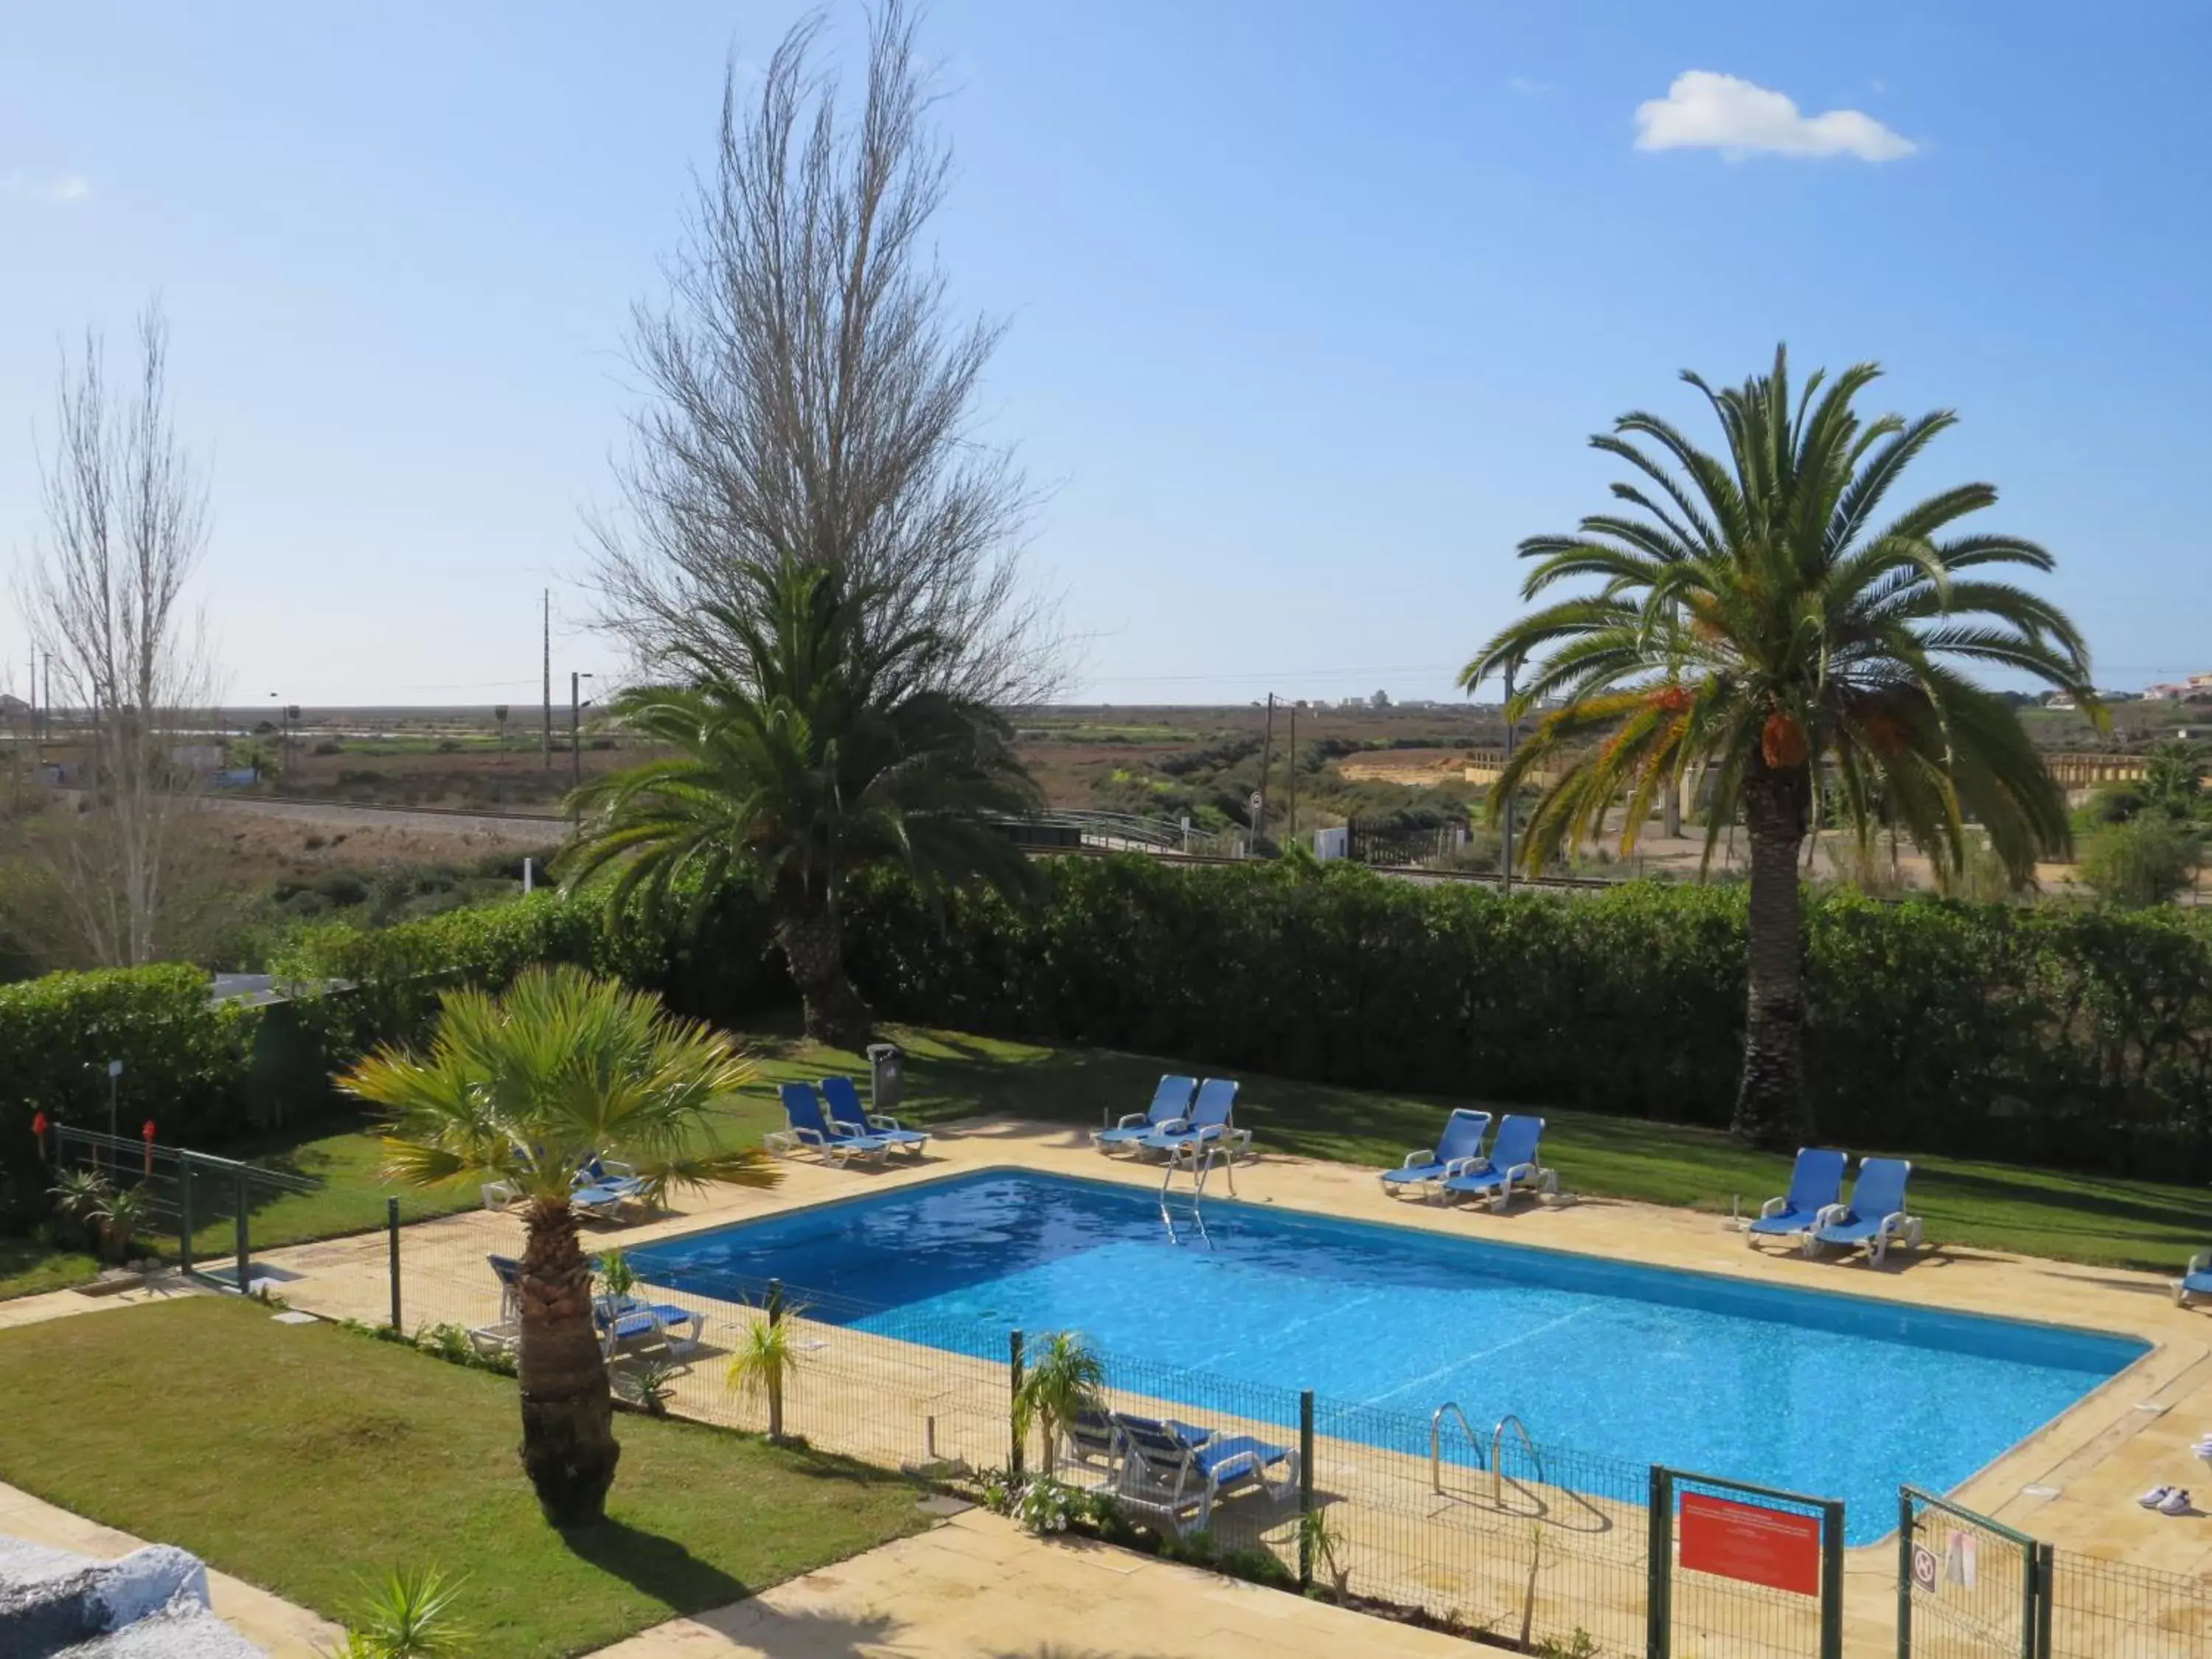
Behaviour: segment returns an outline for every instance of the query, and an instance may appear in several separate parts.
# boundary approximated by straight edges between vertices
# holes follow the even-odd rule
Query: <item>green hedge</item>
[[[1551,1103],[1719,1127],[1733,1104],[1745,998],[1742,890],[1643,884],[1570,896],[1391,881],[1354,868],[1267,865],[1176,867],[1137,856],[1044,861],[1040,895],[1018,906],[975,892],[928,906],[898,877],[876,877],[854,890],[846,924],[855,978],[884,1014],[981,1032],[1137,1049],[1205,1066],[1506,1102]],[[1862,1149],[1931,1150],[2192,1179],[2212,1179],[2212,919],[2180,909],[2129,915],[2068,905],[2018,908],[1922,900],[1892,905],[1831,893],[1808,902],[1808,1079],[1822,1138]],[[596,906],[550,894],[366,933],[329,926],[296,935],[272,965],[281,975],[354,981],[355,991],[290,1004],[288,1042],[325,1074],[378,1040],[421,1041],[442,988],[461,981],[499,986],[536,961],[575,961],[658,990],[679,1011],[733,1024],[791,997],[758,905],[738,893],[714,903],[696,931],[633,913],[610,930]],[[256,1015],[207,1007],[204,976],[186,968],[49,976],[0,991],[0,1175],[27,1149],[32,1111],[105,1125],[104,1079],[84,1066],[116,1054],[126,1060],[126,1132],[151,1111],[167,1138],[206,1146],[248,1122],[270,1066]]]
[[[1742,890],[1641,884],[1574,896],[1413,884],[1341,866],[1322,872],[1283,866],[1174,867],[1133,857],[1052,860],[1042,900],[1018,908],[975,893],[927,910],[896,880],[874,881],[855,902],[848,927],[857,976],[883,1012],[981,1032],[1110,1046],[1343,1084],[1562,1105],[1720,1127],[1733,1106],[1746,996]],[[1822,1137],[1856,1146],[1997,1156],[2201,1180],[2212,1171],[2212,919],[2179,911],[2124,916],[2069,905],[2021,908],[1923,900],[1891,905],[1837,893],[1808,902],[1809,1089]]]
[[[137,969],[55,974],[0,988],[0,1215],[40,1208],[40,1193],[23,1189],[38,1169],[31,1123],[41,1110],[52,1121],[104,1131],[108,1127],[107,1060],[121,1059],[125,1069],[118,1091],[118,1127],[131,1137],[151,1117],[163,1139],[206,1145],[245,1127],[252,1108],[247,1084],[260,1018],[254,1011],[210,1006],[208,975],[187,965],[161,964]]]

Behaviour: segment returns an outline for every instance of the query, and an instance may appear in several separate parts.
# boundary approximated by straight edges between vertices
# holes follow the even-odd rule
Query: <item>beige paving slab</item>
[[[210,1601],[216,1613],[275,1659],[321,1659],[343,1635],[337,1627],[312,1613],[257,1587],[210,1569],[208,1573]],[[0,1534],[105,1560],[120,1558],[148,1541],[80,1516],[0,1482]]]
[[[934,1529],[801,1577],[734,1606],[659,1626],[601,1651],[599,1659],[1219,1659],[1225,1655],[1283,1655],[1297,1659],[1345,1659],[1353,1654],[1393,1659],[1464,1659],[1472,1650],[1463,1641],[1088,1543],[1032,1540],[1001,1518],[971,1510]],[[1112,1577],[1097,1571],[1101,1558],[1111,1558]]]

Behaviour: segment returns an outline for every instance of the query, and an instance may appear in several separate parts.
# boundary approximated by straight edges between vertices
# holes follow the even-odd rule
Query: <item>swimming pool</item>
[[[1482,1431],[1507,1412],[1519,1414],[1540,1443],[1640,1463],[1655,1462],[1845,1500],[1850,1542],[1871,1541],[1893,1527],[1899,1482],[1948,1492],[2133,1361],[2149,1346],[2134,1339],[1796,1289],[1231,1200],[1206,1200],[1201,1237],[1182,1198],[1170,1231],[1153,1192],[1115,1183],[994,1170],[643,1245],[627,1253],[632,1267],[653,1283],[736,1299],[773,1276],[814,1303],[811,1317],[986,1357],[1003,1356],[1006,1330],[1078,1329],[1107,1355],[1405,1413],[1421,1425],[1441,1401],[1455,1400]]]

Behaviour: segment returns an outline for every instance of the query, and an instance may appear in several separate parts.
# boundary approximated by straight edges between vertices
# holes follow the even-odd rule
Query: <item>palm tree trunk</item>
[[[548,1522],[558,1528],[571,1528],[600,1521],[621,1451],[613,1434],[611,1397],[601,1346],[591,1317],[592,1274],[580,1246],[576,1216],[564,1200],[533,1203],[526,1218],[526,1239],[519,1276],[519,1376],[523,1430],[521,1460]]]
[[[1754,755],[1745,789],[1751,860],[1748,936],[1748,1000],[1744,1062],[1731,1127],[1734,1137],[1752,1146],[1785,1151],[1809,1135],[1810,1123],[1803,1087],[1802,1036],[1804,1020],[1802,899],[1797,857],[1806,833],[1810,775],[1805,766],[1775,769]]]
[[[873,1039],[872,1012],[849,981],[842,959],[841,934],[836,915],[827,905],[817,901],[787,912],[776,927],[776,938],[803,998],[805,1029],[807,1035],[832,1047],[858,1052]]]

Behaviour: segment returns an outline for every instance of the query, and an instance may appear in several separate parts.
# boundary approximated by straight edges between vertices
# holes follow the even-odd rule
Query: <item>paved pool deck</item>
[[[2166,1278],[1931,1243],[1879,1267],[1750,1248],[1723,1217],[1607,1200],[1517,1204],[1510,1212],[1391,1200],[1369,1169],[1264,1153],[1236,1171],[1237,1195],[1245,1201],[1851,1295],[2121,1333],[2154,1344],[2143,1358],[1957,1489],[1956,1500],[2066,1552],[2195,1577],[2212,1577],[2212,1518],[2162,1516],[2137,1507],[2135,1496],[2154,1485],[2194,1486],[2212,1509],[2212,1469],[2198,1465],[2189,1447],[2212,1427],[2212,1313],[2177,1309]],[[1356,1498],[1344,1510],[1356,1549],[1387,1583],[1410,1586],[1431,1603],[1495,1607],[1534,1567],[1529,1550],[1558,1549],[1581,1520],[1622,1546],[1620,1562],[1546,1569],[1536,1598],[1550,1619],[1587,1624],[1610,1644],[1624,1638],[1641,1581],[1626,1549],[1640,1521],[1626,1504],[1594,1503],[1523,1482],[1518,1493],[1432,1490],[1425,1461],[1332,1441],[1316,1457],[1322,1488],[1392,1495],[1364,1514]],[[799,1431],[839,1450],[889,1464],[916,1461],[929,1445],[979,1466],[1004,1462],[1003,1366],[823,1325]],[[673,1212],[636,1225],[592,1228],[592,1245],[629,1244],[996,1166],[1085,1176],[1158,1189],[1159,1170],[1098,1155],[1087,1131],[1005,1117],[939,1126],[924,1158],[881,1168],[785,1160],[783,1182],[768,1193],[722,1188],[678,1195]],[[482,1257],[520,1246],[520,1223],[506,1213],[473,1211],[404,1229],[405,1322],[491,1323],[498,1290]],[[272,1251],[262,1258],[294,1306],[379,1322],[389,1316],[385,1239],[380,1236]],[[1845,1597],[1850,1652],[1894,1652],[1894,1539],[1848,1552]],[[700,1364],[676,1380],[676,1410],[757,1428],[757,1413],[722,1392],[719,1364]],[[2212,1638],[2197,1607],[2155,1613],[2172,1626],[2173,1653],[2202,1654]],[[1448,1567],[1419,1528],[1449,1524],[1480,1539]],[[1224,1535],[1283,1540],[1281,1516],[1240,1510]],[[708,1308],[710,1352],[755,1310],[719,1304]],[[1552,1543],[1527,1541],[1533,1522],[1554,1529]],[[835,1431],[865,1425],[848,1445]]]

